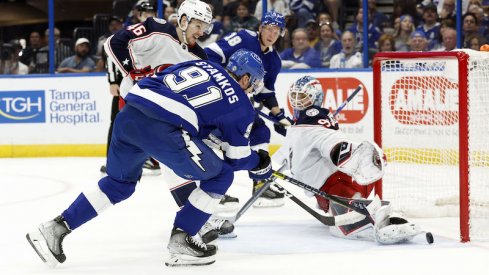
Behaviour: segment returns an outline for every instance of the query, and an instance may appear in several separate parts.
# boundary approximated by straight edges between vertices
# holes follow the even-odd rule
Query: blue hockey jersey
[[[264,81],[265,87],[261,93],[254,96],[256,101],[261,101],[275,95],[275,86],[274,86],[277,76],[281,69],[281,60],[277,51],[271,46],[266,52],[262,52],[259,39],[257,32],[246,30],[242,30],[238,32],[234,32],[211,44],[204,49],[208,56],[209,60],[219,63],[225,67],[228,62],[230,56],[239,49],[246,49],[255,53],[261,58],[265,71]]]
[[[192,135],[204,138],[212,131],[216,129],[220,131],[223,142],[221,146],[225,152],[224,156],[226,161],[236,170],[248,170],[257,166],[259,162],[259,156],[249,147],[249,136],[255,116],[255,112],[249,99],[236,81],[216,62],[203,61],[190,61],[169,67],[155,77],[144,78],[130,90],[126,98],[127,104],[135,107],[150,117],[181,127]]]

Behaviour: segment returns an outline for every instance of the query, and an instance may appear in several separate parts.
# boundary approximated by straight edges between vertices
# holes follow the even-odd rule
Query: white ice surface
[[[250,209],[236,224],[237,239],[219,240],[219,249],[216,263],[210,266],[185,268],[169,268],[164,265],[164,259],[168,256],[166,246],[177,208],[167,188],[164,177],[143,177],[134,194],[131,198],[113,207],[67,236],[64,242],[64,250],[68,260],[54,269],[50,269],[42,263],[25,238],[26,233],[36,229],[39,223],[53,218],[67,208],[80,192],[97,183],[100,175],[98,169],[105,159],[99,158],[42,158],[24,159],[0,159],[0,274],[207,274],[211,275],[260,274],[390,274],[489,274],[489,243],[475,242],[463,244],[459,242],[457,222],[454,218],[415,220],[426,230],[434,233],[435,243],[428,246],[422,236],[407,245],[380,246],[370,242],[339,239],[331,236],[327,228],[289,200],[284,207],[269,209]],[[242,204],[250,197],[251,184],[244,173],[238,173],[229,194],[239,197]],[[312,200],[304,196],[301,190],[284,183],[283,185],[299,197],[313,204]]]

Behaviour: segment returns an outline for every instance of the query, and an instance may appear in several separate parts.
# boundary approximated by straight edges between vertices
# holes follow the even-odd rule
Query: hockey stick
[[[338,108],[333,115],[336,116],[355,96],[359,93],[362,88],[362,87],[360,84],[353,92]]]
[[[323,224],[329,226],[339,226],[343,225],[352,224],[359,221],[364,219],[365,215],[358,213],[354,211],[349,212],[336,216],[326,216],[322,215],[310,207],[282,186],[275,182],[274,181],[274,185],[281,191],[285,192],[285,195],[295,203]],[[375,211],[374,207],[370,207],[372,211]],[[353,201],[356,199],[346,199]]]
[[[375,212],[376,208],[380,207],[381,202],[377,194],[372,201],[368,200],[356,199],[355,200],[328,194],[302,182],[293,178],[287,176],[277,171],[273,171],[273,176],[297,186],[298,186],[314,194],[318,195],[352,210],[366,216],[371,214]],[[369,208],[368,207],[369,205],[373,205]]]
[[[222,216],[221,218],[228,220],[234,224],[253,204],[268,188],[270,186],[274,179],[271,178],[266,180],[261,188],[251,196],[248,200],[238,211],[235,215],[230,217]]]

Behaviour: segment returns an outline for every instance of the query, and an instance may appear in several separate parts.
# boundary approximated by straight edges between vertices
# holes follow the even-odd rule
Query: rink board
[[[94,73],[92,74],[76,74],[21,76],[0,76],[0,157],[36,157],[59,156],[105,156],[107,133],[109,127],[111,99],[108,82],[104,73]],[[290,70],[279,74],[276,83],[276,91],[279,105],[285,107],[287,115],[291,116],[291,109],[287,102],[287,90],[295,80],[307,74],[317,77],[323,86],[324,94],[323,107],[334,110],[360,85],[364,88],[343,110],[337,117],[342,130],[355,140],[373,139],[373,115],[372,110],[373,98],[371,69],[361,69],[353,71]],[[272,130],[270,149],[272,152],[278,148],[284,138]],[[262,112],[269,113],[264,108]],[[272,129],[272,124],[267,122]]]

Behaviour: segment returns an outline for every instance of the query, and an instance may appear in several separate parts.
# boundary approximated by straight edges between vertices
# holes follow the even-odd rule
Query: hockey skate
[[[31,232],[26,235],[26,238],[42,260],[49,266],[53,268],[59,263],[63,263],[67,258],[63,252],[62,243],[65,236],[71,232],[62,216],[59,216],[52,220],[41,224],[36,231]]]
[[[239,200],[238,198],[227,195],[224,195],[224,196],[221,200],[216,210],[217,213],[226,212],[234,212],[238,210],[239,208]]]
[[[274,185],[271,185],[256,201],[253,205],[254,207],[259,208],[276,207],[280,207],[284,205],[285,203],[285,193],[277,190],[272,187]],[[263,185],[264,181],[253,181],[253,194],[259,190]]]
[[[170,240],[168,246],[170,257],[165,263],[168,266],[174,267],[175,266],[193,266],[208,265],[215,262],[215,256],[217,249],[217,247],[213,245],[205,244],[202,240],[199,234],[192,236],[188,235],[185,231],[175,227],[172,231]]]
[[[234,232],[234,225],[228,220],[217,218],[211,216],[201,229],[199,233],[204,243],[208,244],[212,244],[218,238],[235,238],[238,236]]]
[[[156,176],[161,175],[161,171],[160,166],[158,162],[152,158],[148,158],[150,159],[147,159],[143,166],[143,171],[142,175],[145,176]]]

